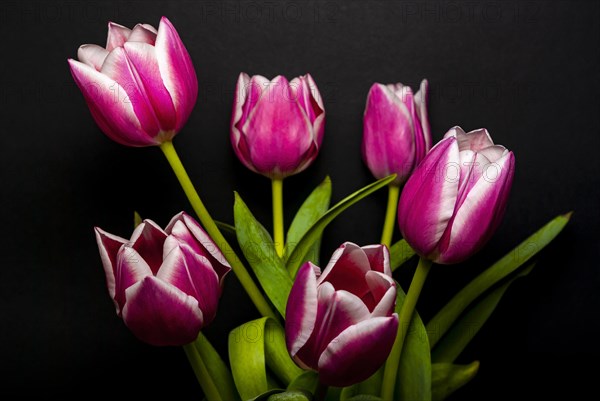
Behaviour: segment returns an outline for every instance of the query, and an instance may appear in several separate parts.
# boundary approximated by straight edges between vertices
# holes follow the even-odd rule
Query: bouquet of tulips
[[[331,182],[327,177],[305,200],[285,233],[283,217],[283,179],[307,169],[317,156],[324,136],[325,105],[310,74],[292,80],[240,74],[235,94],[230,133],[233,150],[244,166],[272,180],[273,237],[257,219],[236,192],[231,225],[214,221],[189,178],[172,142],[194,109],[199,84],[189,55],[172,23],[163,16],[158,29],[143,23],[131,29],[109,22],[107,46],[82,45],[76,58],[69,60],[70,69],[98,125],[107,136],[121,144],[134,147],[158,146],[166,156],[199,221],[186,212],[177,213],[164,228],[136,214],[135,228],[129,240],[96,228],[96,238],[109,292],[119,317],[137,338],[155,346],[182,346],[207,400],[441,400],[474,378],[480,362],[463,365],[453,363],[494,310],[510,283],[533,269],[530,259],[559,234],[570,218],[565,214],[555,218],[461,289],[426,325],[414,309],[431,266],[462,263],[489,241],[502,219],[513,180],[515,157],[511,151],[494,143],[485,128],[465,133],[460,127],[451,128],[434,146],[427,113],[428,82],[424,80],[416,93],[403,84],[374,84],[368,94],[364,116],[363,159],[377,180],[331,206]],[[328,261],[320,262],[320,239],[325,228],[349,207],[385,186],[390,191],[381,242],[371,245],[341,244]],[[219,355],[201,331],[218,317],[218,301],[231,269],[262,317],[243,324],[230,332],[228,355]],[[393,272],[415,256],[420,258],[407,293],[393,279]],[[404,239],[392,242],[396,221]],[[242,249],[243,259],[233,249]]]

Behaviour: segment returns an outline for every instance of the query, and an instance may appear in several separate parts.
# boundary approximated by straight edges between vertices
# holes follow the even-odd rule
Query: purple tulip
[[[364,128],[362,147],[363,158],[373,175],[379,179],[395,173],[397,177],[394,183],[399,185],[405,182],[430,149],[432,141],[427,114],[427,98],[428,84],[427,80],[423,80],[419,91],[414,96],[411,88],[400,83],[386,85],[375,83],[369,91],[363,122]]]
[[[324,131],[325,113],[322,99],[315,83],[309,74],[293,79],[290,83],[284,76],[278,76],[271,81],[257,74],[251,78],[246,73],[241,73],[237,83],[231,123],[231,140],[234,151],[242,163],[251,170],[271,178],[281,178],[295,174],[304,170],[313,162],[317,155],[322,142]]]
[[[318,371],[322,383],[335,386],[347,386],[361,381],[372,375],[385,361],[393,345],[397,333],[398,315],[393,313],[396,299],[396,287],[391,275],[388,249],[381,244],[361,247],[347,241],[334,254],[322,274],[320,268],[308,262],[300,268],[289,296],[286,311],[286,339],[288,352],[302,368]]]
[[[481,129],[466,133],[459,126],[451,129],[439,143],[432,149],[407,182],[402,193],[399,204],[398,221],[403,236],[418,254],[439,264],[451,264],[463,261],[479,250],[491,237],[502,219],[513,180],[515,159],[513,153],[500,145],[495,145],[486,129]]]
[[[118,315],[122,317],[126,325],[140,340],[156,346],[187,344],[195,340],[200,330],[214,319],[221,291],[221,282],[231,268],[223,255],[197,222],[183,212],[174,217],[164,231],[151,220],[146,220],[136,228],[129,241],[96,228],[96,237],[110,295],[114,301]]]
[[[120,144],[136,147],[158,145],[173,138],[186,122],[196,102],[198,89],[196,76],[191,59],[175,28],[167,18],[162,17],[158,31],[149,24],[138,24],[131,30],[123,26],[110,22],[108,26],[108,36],[106,48],[92,44],[82,45],[78,51],[78,61],[68,59],[73,77],[83,94],[95,121],[106,135]]]

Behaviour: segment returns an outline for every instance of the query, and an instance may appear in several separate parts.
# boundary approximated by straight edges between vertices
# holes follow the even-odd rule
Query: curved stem
[[[205,396],[208,401],[223,401],[223,400],[215,384],[212,379],[204,362],[197,351],[193,343],[191,343],[183,346],[189,362],[203,391]]]
[[[273,223],[274,243],[278,256],[282,258],[284,251],[284,232],[283,209],[283,178],[272,178],[272,197],[273,219]]]
[[[385,245],[389,248],[391,246],[393,234],[396,223],[396,216],[400,191],[400,187],[394,184],[390,184],[388,192],[388,201],[383,230],[381,239],[381,243]]]
[[[278,320],[277,314],[273,312],[271,308],[261,292],[252,279],[242,262],[233,251],[231,247],[219,230],[200,198],[187,173],[171,141],[162,143],[160,147],[172,168],[180,183],[189,201],[205,229],[209,235],[221,250],[225,249],[228,251],[223,253],[246,292],[262,316],[271,317]]]
[[[385,365],[381,396],[382,400],[390,400],[394,399],[395,384],[403,346],[406,334],[410,325],[415,307],[427,276],[429,272],[432,262],[426,259],[421,258],[414,275],[407,294],[400,310],[399,318],[398,333],[395,342]]]

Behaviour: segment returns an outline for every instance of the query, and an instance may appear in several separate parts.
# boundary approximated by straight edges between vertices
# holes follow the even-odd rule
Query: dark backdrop
[[[360,158],[361,121],[367,90],[374,81],[416,84],[425,76],[431,83],[430,118],[436,142],[454,124],[468,130],[487,126],[496,141],[514,150],[518,167],[506,219],[489,245],[466,265],[433,268],[418,308],[426,319],[472,277],[558,213],[576,210],[571,225],[540,257],[534,273],[512,285],[498,309],[461,358],[462,362],[481,360],[480,375],[452,399],[503,399],[534,394],[576,396],[594,386],[595,376],[581,365],[582,358],[598,360],[600,290],[598,269],[599,185],[599,5],[593,1],[342,1],[190,1],[3,2],[0,7],[3,44],[2,83],[1,187],[2,265],[0,272],[1,392],[17,393],[74,394],[120,393],[153,395],[165,391],[191,393],[200,391],[180,348],[154,348],[138,342],[117,318],[107,292],[92,230],[94,224],[127,237],[131,231],[133,209],[163,225],[175,212],[191,209],[158,149],[129,149],[111,142],[99,131],[69,73],[67,63],[82,42],[104,44],[109,19],[130,26],[140,21],[155,24],[166,14],[178,29],[194,61],[201,89],[196,110],[175,142],[210,211],[220,220],[232,221],[232,190],[238,190],[258,217],[270,227],[270,188],[269,181],[244,169],[230,150],[228,127],[234,87],[239,72],[293,77],[310,71],[324,96],[327,114],[326,135],[318,160],[308,171],[285,181],[286,222],[313,187],[329,174],[333,181],[334,201],[373,180]],[[383,191],[349,210],[326,231],[322,258],[326,259],[343,240],[369,244],[379,240],[386,197]],[[228,330],[257,315],[232,274],[228,280],[217,321],[205,333],[223,351]],[[410,270],[399,278],[406,286]]]

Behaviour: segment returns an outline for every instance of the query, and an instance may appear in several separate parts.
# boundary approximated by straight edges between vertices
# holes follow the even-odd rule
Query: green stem
[[[396,225],[396,216],[400,191],[400,187],[394,184],[390,184],[389,186],[387,207],[384,224],[381,240],[381,243],[385,245],[389,248],[391,246],[394,229]]]
[[[284,242],[285,244],[284,236],[283,201],[283,178],[272,178],[272,199],[273,217],[273,221],[274,243],[278,256],[282,258],[284,251]]]
[[[275,314],[249,274],[242,262],[233,251],[231,247],[219,230],[200,198],[187,173],[171,141],[162,143],[160,147],[172,168],[180,183],[189,201],[205,229],[210,236],[220,249],[226,249],[229,251],[223,253],[246,292],[262,316],[278,319],[277,314]]]
[[[221,396],[215,384],[212,379],[204,362],[197,351],[193,343],[191,343],[183,346],[189,362],[203,391],[205,396],[208,401],[223,401]]]
[[[415,306],[417,302],[425,281],[430,269],[432,262],[426,259],[421,258],[414,275],[407,294],[400,310],[399,318],[398,333],[395,342],[385,365],[381,396],[382,400],[392,400],[394,397],[395,384],[403,346],[406,334],[410,325]]]

